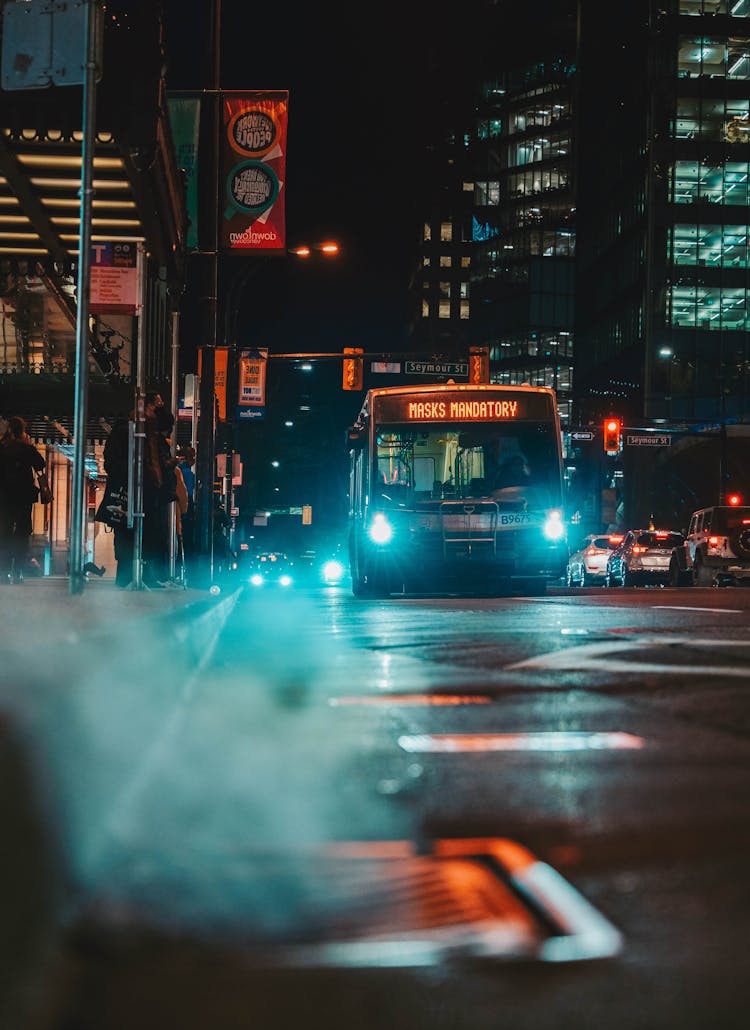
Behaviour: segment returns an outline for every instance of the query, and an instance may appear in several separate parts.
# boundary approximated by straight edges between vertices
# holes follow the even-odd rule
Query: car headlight
[[[377,544],[385,544],[389,542],[392,537],[393,533],[392,527],[382,513],[377,513],[369,529],[369,535],[372,541]]]
[[[326,581],[338,582],[343,578],[344,570],[342,563],[336,560],[328,560],[323,567],[323,576]]]
[[[564,537],[565,529],[560,510],[551,510],[547,515],[543,528],[544,537],[551,541],[556,541],[560,540]]]
[[[263,584],[264,580],[262,575],[258,573],[254,573],[250,578],[250,583],[255,586],[260,586]]]
[[[279,584],[284,587],[290,586],[292,582],[292,578],[288,574],[284,574],[279,577]]]

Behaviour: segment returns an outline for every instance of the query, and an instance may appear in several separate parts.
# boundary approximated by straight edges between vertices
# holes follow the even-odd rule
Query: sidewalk
[[[5,647],[22,644],[32,627],[36,629],[36,639],[48,644],[94,633],[99,630],[112,630],[123,623],[172,615],[198,618],[215,609],[227,596],[226,592],[216,596],[205,590],[176,588],[131,590],[116,587],[112,579],[92,579],[86,582],[81,594],[70,594],[69,577],[52,576],[26,579],[22,584],[10,584],[3,580],[0,586],[0,643]]]

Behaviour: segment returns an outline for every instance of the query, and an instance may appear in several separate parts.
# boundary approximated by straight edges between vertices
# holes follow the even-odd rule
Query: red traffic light
[[[612,454],[619,453],[621,446],[621,435],[622,423],[619,418],[609,417],[603,421],[603,449],[608,454]]]
[[[740,494],[736,493],[730,493],[727,497],[727,503],[731,506],[740,506],[742,503],[742,498]]]

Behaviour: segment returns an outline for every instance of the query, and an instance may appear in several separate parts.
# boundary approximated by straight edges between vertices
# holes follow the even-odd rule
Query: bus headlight
[[[340,582],[344,575],[344,567],[341,562],[334,559],[328,561],[324,564],[322,572],[325,583],[336,583]]]
[[[250,583],[255,586],[260,586],[264,583],[263,576],[258,573],[254,573],[250,578]]]
[[[283,587],[291,586],[292,580],[291,576],[284,574],[279,577],[279,584]]]
[[[543,527],[543,531],[545,538],[551,541],[558,541],[562,539],[565,531],[561,512],[557,510],[553,510],[548,513]]]
[[[377,513],[369,529],[369,535],[372,541],[377,544],[385,544],[389,542],[392,536],[393,532],[392,528],[385,517],[382,513]]]

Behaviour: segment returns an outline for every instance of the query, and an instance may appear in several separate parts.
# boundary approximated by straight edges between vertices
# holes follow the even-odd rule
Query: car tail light
[[[634,545],[632,549],[632,554],[642,554],[647,552],[648,548],[644,546],[638,545]]]
[[[610,545],[616,546],[620,544],[623,539],[623,535],[610,535],[608,538]]]
[[[720,537],[716,536],[709,536],[707,541],[710,546],[715,547],[719,545],[720,541]]]
[[[659,532],[657,531],[655,535],[658,540],[663,540],[667,539],[669,535],[668,532]]]
[[[603,552],[599,549],[593,546],[589,546],[584,553],[587,555],[593,555],[598,554]]]

